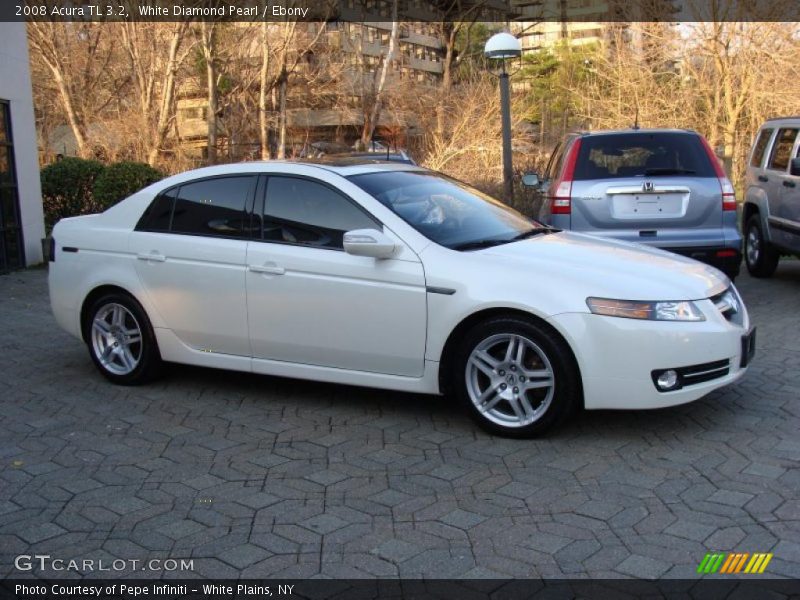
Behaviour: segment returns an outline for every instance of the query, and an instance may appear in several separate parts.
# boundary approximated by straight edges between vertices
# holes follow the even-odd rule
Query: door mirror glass
[[[540,179],[537,173],[525,173],[522,178],[522,182],[523,186],[533,188],[538,187],[541,183]]]
[[[343,239],[344,250],[348,253],[357,256],[362,256],[382,259],[391,257],[395,253],[397,246],[393,240],[382,232],[376,229],[359,229],[346,232]]]
[[[791,160],[790,165],[790,174],[794,176],[800,176],[800,157]]]

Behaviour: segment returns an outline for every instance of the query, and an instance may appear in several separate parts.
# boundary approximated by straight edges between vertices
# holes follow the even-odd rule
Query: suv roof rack
[[[795,115],[791,116],[785,116],[773,117],[766,119],[767,122],[771,121],[786,120],[796,120],[800,119],[800,115]]]

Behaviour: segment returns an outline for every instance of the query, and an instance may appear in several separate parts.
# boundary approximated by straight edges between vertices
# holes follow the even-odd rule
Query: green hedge
[[[99,212],[106,209],[139,190],[165,177],[161,172],[144,163],[126,162],[116,163],[106,166],[97,161],[68,157],[48,165],[41,170],[41,182],[46,231],[49,234],[56,223],[63,218]]]
[[[45,223],[48,234],[58,220],[67,217],[97,212],[99,206],[94,202],[93,191],[94,183],[105,167],[98,161],[75,158],[64,158],[45,167],[41,171],[41,182]]]
[[[95,200],[104,210],[143,188],[163,178],[163,174],[146,163],[128,162],[120,162],[108,166],[99,175],[94,183],[93,192]]]

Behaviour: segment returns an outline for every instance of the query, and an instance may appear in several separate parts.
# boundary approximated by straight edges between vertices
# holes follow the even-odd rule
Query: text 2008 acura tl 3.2
[[[156,374],[162,361],[430,394],[451,393],[491,432],[520,437],[534,435],[562,420],[573,409],[647,409],[690,402],[741,377],[754,348],[750,321],[737,290],[722,273],[709,266],[659,250],[546,228],[458,181],[415,166],[351,160],[316,164],[272,162],[217,166],[177,175],[144,189],[101,214],[64,219],[55,226],[53,256],[49,277],[52,309],[59,324],[88,345],[91,358],[104,376],[118,384],[141,384]]]

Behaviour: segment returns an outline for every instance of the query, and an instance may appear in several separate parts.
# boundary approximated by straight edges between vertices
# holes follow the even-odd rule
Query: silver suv
[[[523,183],[537,190],[540,201],[538,219],[554,227],[652,245],[714,265],[733,279],[739,274],[742,239],[737,227],[737,206],[734,190],[719,161],[704,138],[694,131],[662,129],[629,129],[570,134],[555,148],[542,179],[536,174],[524,176]]]
[[[745,201],[743,211],[743,220],[745,236],[745,261],[749,272],[755,277],[770,277],[777,267],[780,254],[791,254],[800,255],[800,134],[800,116],[770,119],[761,127],[750,154],[745,183]]]

